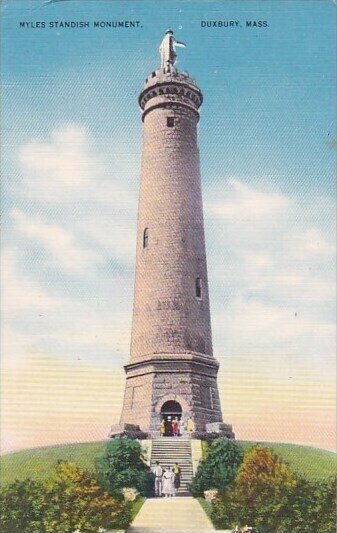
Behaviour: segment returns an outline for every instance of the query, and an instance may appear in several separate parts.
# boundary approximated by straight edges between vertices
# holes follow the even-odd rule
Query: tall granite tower
[[[187,419],[192,418],[196,431],[217,430],[232,437],[231,427],[223,423],[217,383],[218,362],[213,356],[209,301],[197,132],[199,110],[203,99],[201,91],[187,73],[179,73],[174,65],[176,56],[175,47],[183,44],[175,41],[172,30],[168,30],[161,45],[161,68],[149,75],[139,97],[139,104],[142,112],[143,130],[141,177],[138,218],[135,287],[130,362],[125,366],[126,384],[121,424],[138,425],[151,436],[158,435],[163,420],[169,433],[170,420],[177,417],[181,423],[181,433],[185,433]]]

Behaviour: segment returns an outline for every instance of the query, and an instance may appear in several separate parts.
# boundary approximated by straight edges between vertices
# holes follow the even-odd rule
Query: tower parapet
[[[183,107],[195,113],[199,119],[199,109],[203,101],[203,97],[201,92],[192,78],[186,73],[179,73],[173,66],[168,72],[164,69],[159,69],[153,72],[146,80],[145,86],[139,97],[139,104],[142,111],[142,117],[143,121],[149,111],[158,107],[162,107],[175,110]]]

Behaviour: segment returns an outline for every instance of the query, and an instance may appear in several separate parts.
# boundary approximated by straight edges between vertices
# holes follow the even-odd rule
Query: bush
[[[335,529],[337,521],[337,508],[336,501],[337,481],[337,477],[334,476],[329,479],[320,483],[316,487],[318,514],[318,527],[317,531],[321,533],[335,533]]]
[[[217,489],[222,491],[228,488],[233,483],[238,469],[243,460],[243,453],[241,449],[235,442],[222,438],[214,441],[209,445],[206,458],[202,460],[198,468],[197,472],[190,485],[190,490],[194,496],[202,496],[205,490],[213,489]]]
[[[259,533],[305,533],[335,533],[336,510],[335,499],[336,479],[320,483],[313,483],[298,477],[268,449],[257,446],[249,450],[239,471],[233,488],[221,494],[217,499],[212,502],[212,519],[215,525],[220,528],[230,528],[236,525],[242,526],[248,523],[256,528]]]
[[[140,494],[145,495],[149,493],[151,484],[151,471],[144,461],[143,452],[140,444],[136,441],[124,438],[111,440],[107,445],[107,451],[104,457],[98,460],[96,466],[100,482],[109,492],[112,495],[118,496],[122,488],[131,487],[137,490]]]
[[[44,484],[35,482],[29,479],[9,485],[4,491],[1,498],[2,508],[0,517],[1,533],[55,533],[72,533],[77,529],[84,533],[97,533],[99,528],[126,528],[130,521],[130,504],[122,503],[111,498],[97,483],[92,475],[79,468],[74,464],[62,461],[58,464],[54,478],[47,480]]]
[[[296,478],[289,470],[285,464],[281,463],[271,450],[256,446],[246,452],[243,462],[238,472],[233,490],[225,492],[214,504],[212,516],[218,527],[232,527],[237,524],[242,526],[248,523],[256,527],[260,526],[270,528],[265,531],[273,531],[273,527],[269,522],[275,515],[279,515],[283,507],[285,495],[289,489],[296,486]]]
[[[29,479],[22,481],[16,481],[3,489],[0,498],[0,529],[2,533],[20,533],[24,532],[37,533],[44,533],[50,530],[45,528],[44,518],[47,506],[47,502],[45,496],[45,490],[43,484]]]
[[[53,502],[48,514],[48,523],[54,527],[50,530],[60,533],[72,533],[77,529],[84,533],[96,533],[99,527],[108,529],[119,527],[127,527],[130,517],[130,508],[123,503],[111,498],[97,483],[96,479],[89,473],[79,468],[73,463],[61,461],[57,467],[55,477],[46,483],[48,500]]]

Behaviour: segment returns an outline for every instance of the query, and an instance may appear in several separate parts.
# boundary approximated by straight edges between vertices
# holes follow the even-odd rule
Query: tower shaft
[[[131,361],[135,362],[150,354],[173,354],[193,352],[212,356],[212,345],[207,274],[197,136],[198,112],[194,109],[185,107],[165,96],[165,105],[160,104],[161,97],[154,97],[144,112],[141,181],[138,221],[136,275],[131,350]]]

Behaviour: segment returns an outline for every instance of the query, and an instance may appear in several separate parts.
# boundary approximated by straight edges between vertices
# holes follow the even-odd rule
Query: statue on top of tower
[[[170,70],[170,66],[174,66],[176,59],[177,55],[175,51],[175,47],[187,47],[184,43],[177,41],[173,36],[173,32],[170,28],[166,32],[164,37],[159,48],[160,56],[161,54],[161,68]]]

